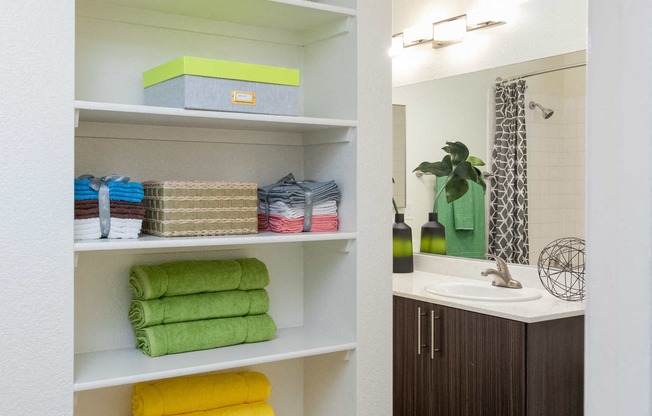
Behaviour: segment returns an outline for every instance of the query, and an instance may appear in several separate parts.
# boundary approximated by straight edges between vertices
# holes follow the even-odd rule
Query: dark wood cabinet
[[[393,310],[393,383],[394,395],[393,416],[424,416],[431,415],[430,409],[433,398],[437,393],[431,384],[435,380],[431,378],[433,361],[429,352],[430,340],[426,341],[423,337],[431,332],[426,333],[425,326],[431,322],[427,315],[434,305],[427,303],[394,297]]]
[[[394,300],[394,349],[393,353],[394,383],[394,416],[581,416],[583,403],[583,316],[529,324],[396,296]]]

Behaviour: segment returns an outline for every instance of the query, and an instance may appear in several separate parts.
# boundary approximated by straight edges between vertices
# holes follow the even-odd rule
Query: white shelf
[[[314,131],[357,127],[357,121],[350,120],[253,114],[229,112],[207,111],[137,105],[81,101],[75,101],[75,107],[76,115],[78,122],[87,122],[158,126],[222,129],[301,133]]]
[[[216,1],[194,0],[185,0],[181,2],[177,0],[101,0],[93,2],[114,6],[120,6],[154,12],[246,25],[302,32],[330,23],[338,19],[357,16],[356,9],[336,6],[304,0],[222,0]]]
[[[109,239],[87,240],[75,240],[74,247],[74,252],[124,250],[144,250],[192,248],[272,244],[316,242],[325,241],[340,241],[345,242],[356,239],[358,233],[352,232],[330,232],[285,234],[269,232],[261,232],[257,234],[229,236],[195,237],[160,237],[149,235],[145,235],[135,239]]]
[[[244,344],[229,347],[149,358],[135,348],[113,350],[75,354],[75,364],[74,391],[83,391],[159,379],[227,369],[343,351],[355,350],[356,344],[355,340],[334,337],[317,330],[309,330],[303,327],[278,329],[275,339],[267,342]]]

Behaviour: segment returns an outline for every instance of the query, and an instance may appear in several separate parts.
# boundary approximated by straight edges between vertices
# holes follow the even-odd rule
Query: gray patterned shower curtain
[[[495,94],[496,128],[492,153],[490,189],[490,212],[488,252],[512,263],[529,264],[528,217],[527,169],[525,110],[525,91],[527,87],[524,79],[513,82],[496,85]]]

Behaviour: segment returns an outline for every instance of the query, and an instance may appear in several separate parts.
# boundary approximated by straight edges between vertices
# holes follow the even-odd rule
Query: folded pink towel
[[[274,214],[269,214],[269,226],[267,226],[265,214],[258,214],[259,230],[270,230],[274,232],[285,233],[300,233],[303,229],[303,217],[292,219],[287,218],[283,216]],[[333,232],[338,230],[338,215],[317,215],[312,217],[312,223],[309,232]]]

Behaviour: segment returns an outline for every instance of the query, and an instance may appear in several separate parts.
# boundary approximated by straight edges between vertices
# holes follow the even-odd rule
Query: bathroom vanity
[[[532,291],[540,290],[541,298],[527,301],[496,301],[488,299],[470,300],[428,293],[424,288],[443,283],[455,285],[491,285],[491,281],[467,279],[417,271],[409,274],[394,274],[393,326],[394,346],[393,358],[394,374],[394,416],[514,416],[551,415],[578,416],[583,414],[583,355],[584,333],[583,302],[568,302],[557,299],[542,289],[527,288]],[[519,289],[494,288],[499,291],[510,291]]]

